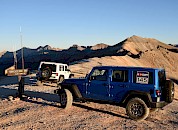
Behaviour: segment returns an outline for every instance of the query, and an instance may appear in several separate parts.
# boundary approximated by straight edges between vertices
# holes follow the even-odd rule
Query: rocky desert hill
[[[74,73],[78,74],[78,76],[83,76],[94,66],[99,65],[103,65],[124,66],[141,66],[150,67],[161,68],[165,68],[169,77],[169,78],[173,78],[176,79],[178,74],[178,70],[177,66],[178,62],[176,59],[178,58],[177,48],[166,44],[159,41],[155,39],[138,37],[139,36],[133,36],[113,46],[109,46],[104,49],[99,50],[94,53],[99,56],[98,57],[90,58],[86,60],[82,60],[77,62],[79,64],[75,64],[70,66]]]
[[[60,62],[69,64],[72,71],[78,76],[84,76],[93,66],[98,65],[104,65],[127,66],[139,66],[154,67],[158,67],[165,68],[169,77],[176,79],[176,75],[178,74],[177,67],[178,61],[175,59],[178,59],[178,48],[159,41],[155,39],[149,38],[143,38],[135,35],[128,38],[112,46],[103,43],[97,44],[94,46],[79,46],[75,44],[67,49],[54,49],[48,45],[43,47],[41,46],[36,49],[24,48],[25,68],[37,69],[40,61],[49,61]],[[0,59],[0,64],[2,68],[6,68],[13,65],[13,52],[6,52]],[[21,50],[18,50],[17,53],[18,63],[19,69],[21,66]]]
[[[7,51],[4,51],[0,52],[0,57],[3,56],[6,52]]]

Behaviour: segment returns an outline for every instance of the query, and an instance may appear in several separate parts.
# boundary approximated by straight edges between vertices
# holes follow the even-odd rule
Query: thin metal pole
[[[14,61],[15,71],[17,68],[17,60],[16,51],[15,49],[13,53],[14,55]]]
[[[21,26],[20,28],[20,33],[21,45],[21,52],[22,64],[22,68],[24,74],[24,61],[23,50],[22,37]]]

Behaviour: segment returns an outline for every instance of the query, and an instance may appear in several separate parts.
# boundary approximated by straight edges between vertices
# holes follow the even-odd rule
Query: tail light
[[[161,96],[161,91],[160,90],[156,90],[156,94],[157,96]]]
[[[56,76],[58,76],[58,73],[56,73]]]

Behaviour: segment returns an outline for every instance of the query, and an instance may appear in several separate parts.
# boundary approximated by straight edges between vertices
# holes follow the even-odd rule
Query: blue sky
[[[0,0],[0,51],[5,50],[13,51],[13,48],[20,49],[20,26],[22,27],[23,43],[24,46],[32,48],[36,48],[41,45],[49,44],[51,46],[61,48],[68,48],[74,44],[90,46],[99,43],[105,43],[111,45],[113,45],[133,35],[136,35],[149,38],[154,38],[166,43],[178,44],[178,0],[105,0]]]

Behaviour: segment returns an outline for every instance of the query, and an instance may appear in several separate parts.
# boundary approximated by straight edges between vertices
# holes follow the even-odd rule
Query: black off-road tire
[[[146,104],[142,99],[138,98],[133,98],[129,100],[126,106],[126,112],[128,116],[132,119],[136,121],[140,121],[146,119],[148,117],[150,110],[147,106]]]
[[[51,77],[52,73],[52,72],[51,68],[47,67],[42,70],[42,74],[40,75],[42,75],[42,79],[47,80]]]
[[[174,97],[174,90],[175,92],[174,88],[174,84],[172,80],[166,80],[165,87],[165,98],[166,102],[171,103],[173,101]]]
[[[60,94],[59,92],[61,106],[62,108],[67,109],[71,107],[73,102],[73,98],[72,93],[67,89],[63,89],[65,90],[61,90]]]

